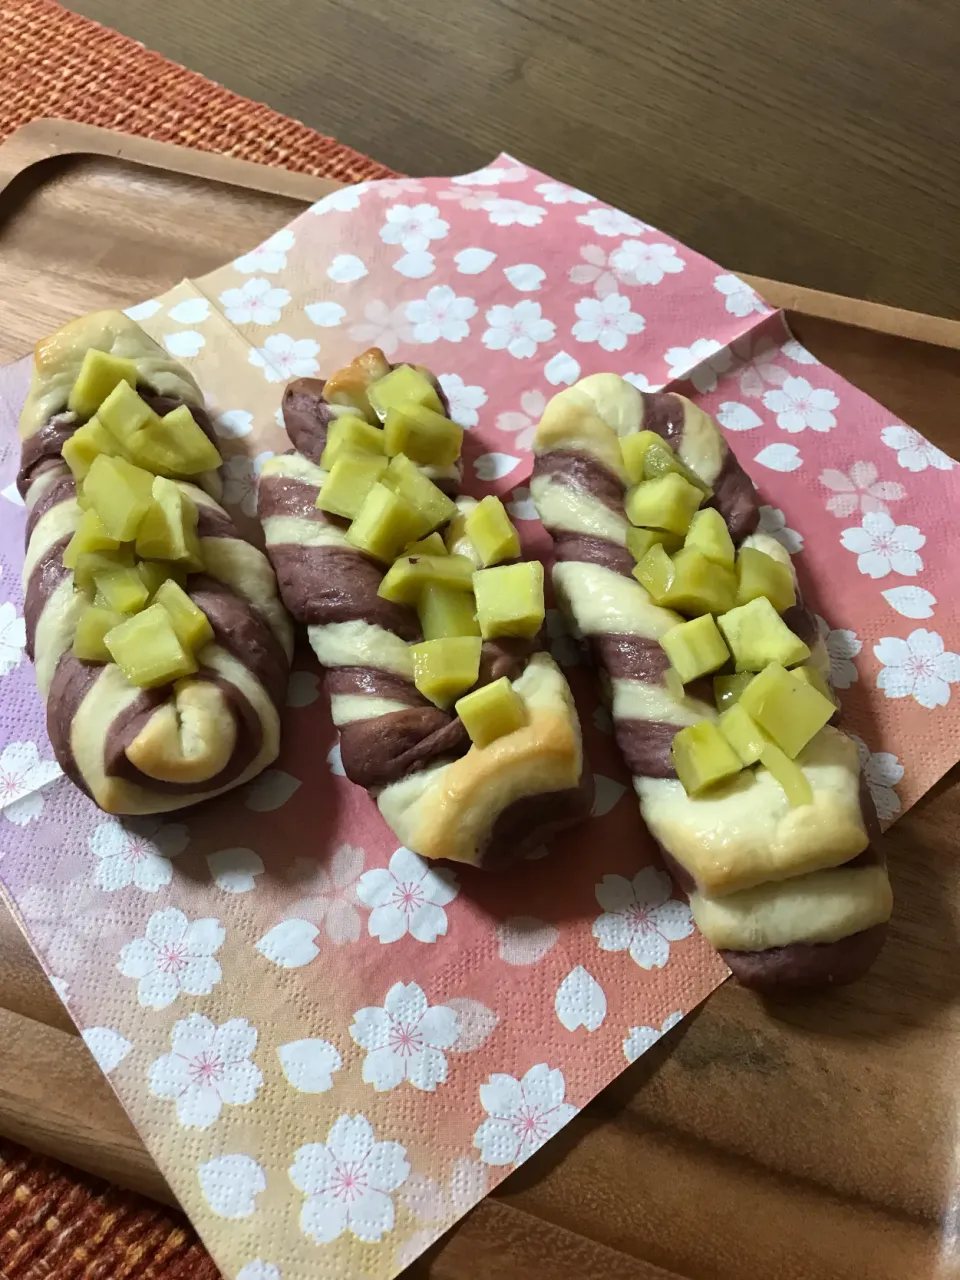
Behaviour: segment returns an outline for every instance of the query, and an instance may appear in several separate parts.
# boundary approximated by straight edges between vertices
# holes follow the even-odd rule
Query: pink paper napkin
[[[598,791],[593,819],[504,876],[428,864],[394,842],[367,795],[344,780],[314,658],[304,649],[291,679],[281,759],[246,789],[166,820],[118,821],[99,812],[58,774],[23,644],[20,573],[24,513],[10,484],[16,469],[15,418],[27,377],[23,364],[0,372],[0,594],[0,850],[5,891],[85,1039],[222,1269],[241,1280],[392,1277],[720,982],[726,971],[673,901],[676,891],[656,861],[588,673],[551,612],[552,647],[575,689]],[[471,176],[366,184],[336,192],[232,264],[129,311],[196,373],[214,413],[226,462],[226,502],[255,535],[255,480],[267,456],[289,446],[276,414],[288,378],[330,372],[369,344],[435,369],[466,432],[466,490],[503,492],[530,553],[547,554],[527,491],[533,430],[549,395],[587,373],[613,369],[645,388],[676,384],[716,414],[762,493],[764,523],[796,556],[805,591],[822,615],[836,683],[862,746],[867,778],[885,821],[912,803],[960,756],[958,591],[949,574],[950,519],[959,491],[954,462],[816,361],[744,282],[636,219],[503,156]]]

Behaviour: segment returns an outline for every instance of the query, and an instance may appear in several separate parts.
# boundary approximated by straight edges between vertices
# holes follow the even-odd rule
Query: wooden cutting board
[[[870,977],[854,987],[786,1004],[767,1002],[728,984],[610,1086],[550,1143],[453,1230],[415,1271],[438,1277],[548,1277],[552,1280],[712,1277],[728,1280],[913,1280],[960,1275],[956,1223],[959,1170],[955,1163],[960,957],[954,917],[960,881],[956,832],[960,829],[960,771],[955,770],[901,820],[885,840],[897,902],[889,944]],[[106,305],[126,305],[165,290],[184,275],[200,275],[266,237],[334,183],[75,125],[38,121],[0,146],[0,360],[12,360],[72,315]],[[170,1194],[8,912],[0,909],[0,1133],[164,1200]],[[771,302],[788,307],[797,336],[818,355],[947,450],[960,454],[960,324],[772,282],[752,280]]]

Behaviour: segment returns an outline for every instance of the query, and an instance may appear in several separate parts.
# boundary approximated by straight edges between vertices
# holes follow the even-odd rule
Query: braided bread
[[[736,545],[752,546],[789,565],[789,556],[776,540],[756,531],[759,511],[753,486],[710,417],[681,394],[644,394],[613,373],[584,379],[551,399],[538,426],[531,494],[539,515],[555,544],[554,589],[574,633],[589,645],[611,704],[616,740],[631,770],[644,819],[689,898],[696,923],[741,980],[755,986],[804,986],[852,980],[867,968],[879,950],[893,903],[886,871],[871,843],[877,829],[871,798],[861,786],[856,744],[836,727],[825,726],[797,758],[812,789],[812,803],[791,809],[781,788],[767,770],[743,774],[713,795],[690,797],[679,782],[671,759],[671,743],[680,728],[718,716],[712,698],[692,687],[680,695],[666,678],[669,664],[659,638],[683,618],[656,605],[633,575],[634,561],[626,546],[625,494],[627,483],[619,437],[641,430],[652,430],[672,444],[682,462],[706,483]],[[811,648],[811,663],[829,680],[829,661],[813,615],[798,601],[783,620]]]
[[[86,600],[63,561],[63,551],[80,521],[77,485],[62,455],[63,446],[84,420],[68,409],[68,400],[88,349],[134,361],[141,397],[161,415],[183,404],[206,435],[214,437],[199,388],[189,373],[123,313],[107,311],[76,319],[37,346],[31,387],[20,418],[21,458],[18,486],[28,509],[23,581],[28,654],[35,663],[38,688],[47,705],[47,728],[56,756],[65,773],[105,811],[118,814],[144,814],[181,808],[249,781],[276,758],[292,639],[291,624],[277,596],[274,575],[264,555],[240,537],[230,517],[217,502],[222,488],[217,471],[201,473],[194,483],[176,482],[196,506],[204,570],[187,578],[187,594],[206,615],[215,637],[199,651],[197,674],[157,688],[142,689],[131,683],[115,663],[86,662],[72,654],[75,630]]]
[[[374,349],[328,380],[300,379],[287,386],[283,401],[284,421],[295,449],[265,464],[259,488],[259,513],[282,598],[295,619],[307,626],[310,642],[324,668],[346,776],[372,793],[387,823],[404,844],[425,857],[447,859],[491,867],[509,862],[589,812],[592,788],[584,766],[579,722],[565,678],[536,640],[506,638],[483,643],[478,687],[506,675],[526,705],[527,725],[481,748],[472,747],[461,719],[425,698],[415,686],[409,644],[422,638],[416,610],[377,595],[385,567],[347,542],[346,521],[316,508],[317,494],[328,473],[319,467],[329,424],[339,415],[357,413],[348,396],[351,383],[390,372],[382,353]],[[440,470],[424,467],[424,473],[449,494],[457,492],[460,478],[459,463]],[[454,519],[447,533],[448,550],[481,563]],[[472,499],[457,499],[461,516],[470,508]]]

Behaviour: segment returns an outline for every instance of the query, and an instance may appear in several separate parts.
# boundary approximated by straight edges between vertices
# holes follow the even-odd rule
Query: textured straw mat
[[[356,181],[393,176],[390,169],[272,109],[242,97],[141,47],[138,43],[43,0],[0,0],[0,139],[38,116],[65,118],[343,181]],[[0,1140],[0,1277],[4,1280],[217,1280],[219,1273],[182,1215]]]

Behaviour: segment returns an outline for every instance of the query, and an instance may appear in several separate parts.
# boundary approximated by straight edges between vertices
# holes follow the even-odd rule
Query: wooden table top
[[[284,111],[400,170],[414,174],[468,171],[503,149],[648,220],[721,263],[745,272],[944,315],[960,316],[960,28],[955,0],[699,0],[329,0],[163,0],[68,0],[68,7],[108,24],[240,93]]]

